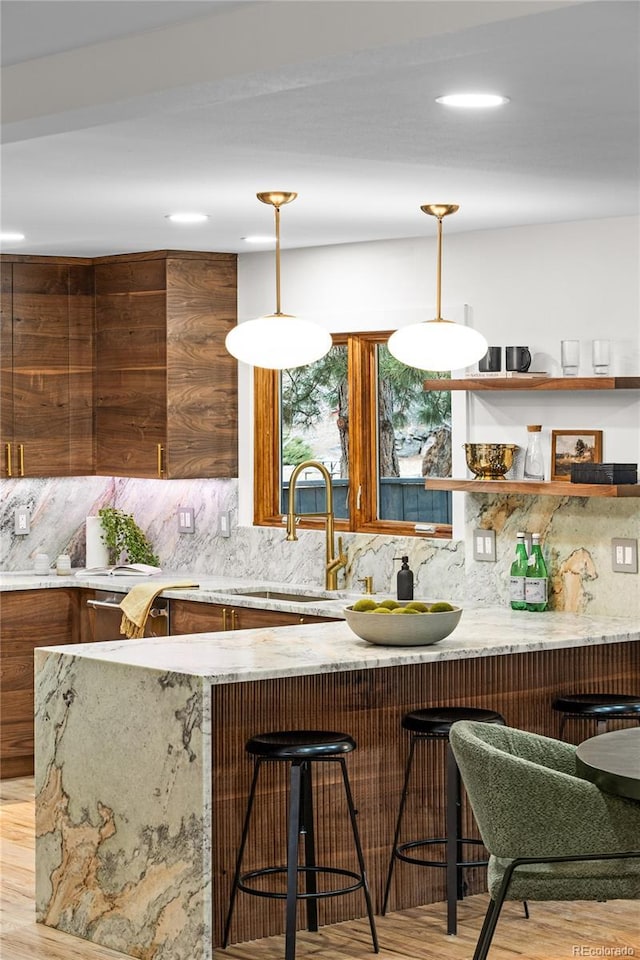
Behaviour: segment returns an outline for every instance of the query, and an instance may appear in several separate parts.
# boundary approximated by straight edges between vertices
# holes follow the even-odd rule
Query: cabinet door
[[[202,602],[170,600],[171,611],[170,632],[173,635],[241,629],[252,629],[273,626],[273,627],[331,621],[337,618],[322,617],[269,610],[254,609],[228,605],[211,604]]]
[[[141,254],[130,259],[111,258],[96,264],[97,387],[96,432],[98,474],[143,477],[184,478],[237,477],[237,363],[224,348],[224,338],[236,321],[236,255],[225,254],[172,253],[168,258],[163,254]]]
[[[315,616],[304,614],[248,608],[234,607],[230,614],[230,629],[247,629],[316,623],[333,621],[337,618]]]
[[[13,350],[12,327],[13,316],[12,301],[12,263],[0,262],[0,441],[1,445],[0,476],[13,476]]]
[[[167,399],[166,380],[166,262],[163,258],[99,263],[95,268],[96,304],[96,454],[98,474],[152,478],[162,476],[165,466]]]
[[[183,601],[171,599],[170,604],[170,624],[169,629],[171,635],[180,635],[196,633],[214,632],[226,629],[223,625],[223,611],[227,612],[230,608],[220,605],[190,601]]]
[[[63,476],[93,472],[92,441],[93,295],[92,272],[88,265],[71,265],[63,263],[19,262],[12,265],[12,403],[14,455],[14,476]]]
[[[167,267],[167,477],[175,478],[237,477],[237,361],[225,350],[224,339],[236,322],[236,256],[225,254],[206,259],[168,259]]]
[[[33,771],[33,723],[34,695],[33,686],[34,664],[33,652],[36,647],[72,643],[78,641],[78,599],[76,590],[55,588],[38,591],[3,592],[1,597],[0,620],[2,643],[0,650],[0,750],[1,774],[3,778],[30,775]]]

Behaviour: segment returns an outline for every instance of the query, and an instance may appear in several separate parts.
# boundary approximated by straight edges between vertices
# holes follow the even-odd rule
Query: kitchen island
[[[573,690],[635,690],[640,680],[638,620],[549,613],[529,614],[482,608],[466,609],[457,631],[434,647],[376,647],[359,640],[344,622],[46,648],[36,651],[36,829],[37,917],[42,922],[145,960],[209,960],[212,944],[219,943],[252,767],[243,747],[250,734],[274,729],[327,728],[352,733],[359,749],[348,759],[374,901],[379,908],[407,747],[399,721],[406,710],[446,703],[493,707],[512,725],[554,736],[557,720],[549,707],[552,696]],[[437,744],[428,746],[406,818],[407,837],[442,834],[443,758]],[[283,862],[281,820],[284,781],[275,768],[264,778],[248,854],[254,867]],[[342,809],[340,785],[328,769],[317,788],[318,806],[332,812],[330,844],[319,837],[319,858],[349,869],[354,855]],[[444,872],[397,865],[390,909],[444,899]],[[277,903],[241,897],[231,933],[234,940],[251,939],[282,931],[282,907]],[[360,913],[362,905],[358,896],[336,898],[321,905],[321,923],[332,923]],[[470,871],[471,891],[482,888],[482,871]]]

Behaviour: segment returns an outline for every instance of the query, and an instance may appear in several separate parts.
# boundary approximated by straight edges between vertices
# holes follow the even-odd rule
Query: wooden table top
[[[603,791],[634,799],[640,801],[640,726],[601,734],[585,741],[577,747],[576,756],[577,773],[592,782]]]

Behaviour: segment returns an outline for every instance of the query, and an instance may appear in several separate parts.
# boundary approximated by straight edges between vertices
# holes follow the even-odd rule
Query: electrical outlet
[[[218,526],[219,536],[226,538],[230,537],[230,516],[229,511],[222,511],[219,515]]]
[[[191,507],[178,507],[178,533],[195,533],[194,509]]]
[[[16,507],[14,515],[14,534],[18,536],[28,535],[30,532],[30,514],[27,507]]]
[[[491,529],[476,529],[473,533],[473,556],[475,560],[481,561],[496,562],[495,531]]]
[[[621,538],[612,538],[612,572],[638,573],[638,541],[635,539]]]

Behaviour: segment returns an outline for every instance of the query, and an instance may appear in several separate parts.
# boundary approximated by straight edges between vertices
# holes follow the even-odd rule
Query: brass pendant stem
[[[436,217],[438,222],[437,235],[437,262],[436,285],[436,321],[442,321],[441,312],[441,283],[442,261],[442,221],[443,217],[453,214],[459,209],[459,205],[455,204],[426,204],[421,206],[421,211],[429,215]]]
[[[282,316],[281,305],[280,264],[280,206],[291,202],[297,198],[297,193],[288,191],[269,191],[257,193],[258,200],[274,207],[276,243],[275,254],[276,292],[276,308],[274,316]]]
[[[280,316],[281,311],[280,310],[280,208],[278,205],[274,210],[276,218],[276,316]]]
[[[438,224],[437,233],[437,265],[436,288],[436,320],[442,320],[441,313],[441,282],[442,260],[442,218],[438,216],[437,220]]]
[[[275,315],[281,315],[281,294],[280,271],[280,208],[277,204],[274,208],[275,218],[275,233],[276,237],[275,260],[276,297],[276,308]]]

